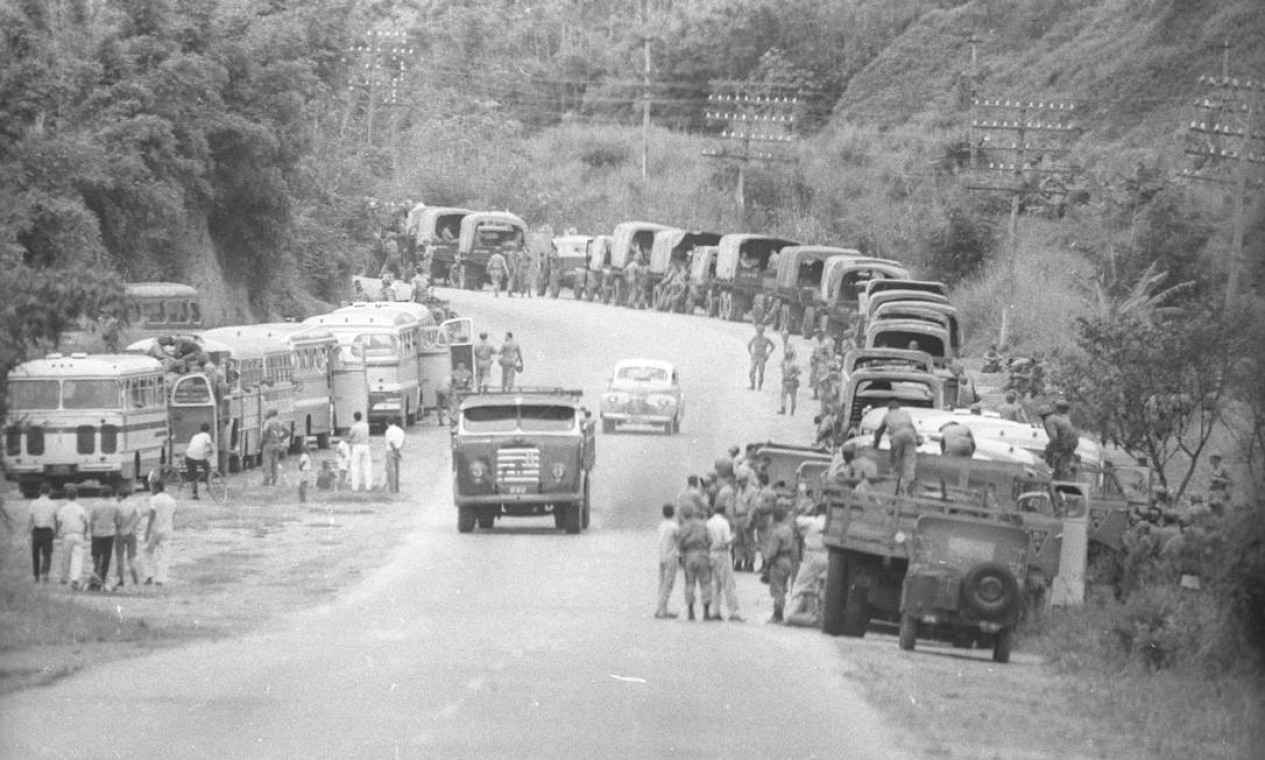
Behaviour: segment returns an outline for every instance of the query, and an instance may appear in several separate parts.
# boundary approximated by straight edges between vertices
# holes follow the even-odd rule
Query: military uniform
[[[508,338],[500,349],[501,383],[502,391],[508,391],[513,389],[516,375],[521,364],[521,348],[512,338]]]
[[[783,514],[773,525],[761,548],[774,610],[771,622],[781,622],[784,618],[784,610],[788,583],[797,559],[797,544],[793,529]]]
[[[897,407],[889,409],[874,436],[874,448],[878,448],[884,431],[888,434],[890,449],[890,458],[892,470],[899,477],[899,486],[905,493],[909,493],[916,478],[916,450],[918,443],[918,435],[911,416],[906,410]]]
[[[1053,479],[1058,480],[1070,480],[1076,478],[1076,449],[1079,443],[1079,435],[1066,415],[1062,412],[1043,414],[1043,421],[1049,440],[1044,452],[1045,460],[1053,470]]]
[[[697,514],[687,511],[683,516],[678,536],[678,548],[683,561],[685,587],[684,594],[689,619],[695,619],[694,606],[697,586],[701,594],[705,617],[709,614],[712,601],[712,588],[710,562],[710,541],[705,523]]]
[[[762,331],[758,331],[748,344],[748,349],[751,360],[751,365],[749,375],[750,389],[762,389],[764,378],[765,366],[769,357],[769,353],[774,347],[774,343]]]
[[[484,338],[480,343],[476,344],[473,349],[476,373],[476,381],[477,391],[481,393],[486,392],[490,374],[496,352],[495,347]]]

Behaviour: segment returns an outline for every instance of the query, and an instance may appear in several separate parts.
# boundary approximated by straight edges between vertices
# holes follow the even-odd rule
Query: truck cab
[[[499,518],[553,515],[556,527],[572,535],[588,527],[590,520],[590,474],[595,462],[594,425],[580,402],[582,391],[556,388],[526,388],[505,392],[487,392],[463,397],[453,431],[453,491],[458,514],[458,532],[469,533],[476,527],[489,530]]]

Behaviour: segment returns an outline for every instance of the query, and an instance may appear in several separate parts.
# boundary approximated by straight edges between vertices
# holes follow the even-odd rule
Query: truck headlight
[[[472,480],[476,483],[480,483],[488,476],[488,469],[485,463],[481,460],[473,460],[469,466],[469,473]]]
[[[567,466],[563,463],[559,462],[553,464],[551,468],[551,474],[555,483],[560,483],[565,477],[567,473]]]

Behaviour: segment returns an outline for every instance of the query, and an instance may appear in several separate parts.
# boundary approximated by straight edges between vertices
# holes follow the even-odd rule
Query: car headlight
[[[604,399],[607,403],[619,405],[620,404],[626,404],[629,402],[630,398],[629,394],[621,392],[609,392],[605,394]]]
[[[469,466],[469,473],[472,480],[476,483],[480,483],[488,476],[488,469],[486,464],[481,460],[473,460]]]
[[[648,402],[661,408],[665,408],[673,405],[676,403],[676,399],[672,396],[667,394],[652,394],[647,399]]]
[[[565,477],[567,473],[567,468],[565,464],[561,462],[553,464],[551,468],[551,474],[555,483],[560,483]]]

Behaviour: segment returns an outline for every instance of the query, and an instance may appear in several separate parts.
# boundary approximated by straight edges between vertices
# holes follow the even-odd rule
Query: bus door
[[[203,423],[210,424],[217,455],[220,471],[227,471],[229,464],[228,458],[230,454],[227,444],[231,431],[222,429],[218,403],[214,393],[212,381],[204,374],[190,374],[177,377],[171,389],[168,417],[170,430],[168,438],[169,444],[168,463],[183,469],[183,458],[190,439],[200,431]]]
[[[473,355],[474,335],[473,320],[469,318],[456,318],[441,323],[440,328],[441,340],[448,346],[451,367],[455,368],[458,363],[464,363],[467,370],[474,371]]]
[[[330,353],[331,398],[333,409],[333,429],[336,435],[345,435],[349,430],[353,422],[353,414],[358,411],[367,418],[369,403],[369,382],[365,363],[363,359],[363,349],[358,339],[350,345],[341,345]]]
[[[419,338],[419,352],[421,399],[421,411],[437,407],[437,393],[451,373],[452,368],[449,352],[442,326],[422,326]]]

